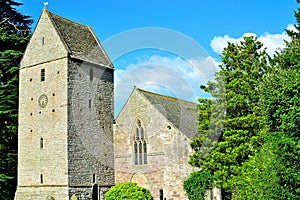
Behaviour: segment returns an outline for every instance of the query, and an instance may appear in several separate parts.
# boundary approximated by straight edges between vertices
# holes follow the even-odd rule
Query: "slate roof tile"
[[[57,29],[61,37],[64,41],[68,48],[70,52],[70,56],[81,60],[90,62],[104,66],[104,67],[113,68],[113,66],[110,61],[108,57],[104,51],[100,43],[89,26],[87,26],[80,24],[59,16],[50,12],[48,12],[49,15]]]
[[[194,103],[182,100],[172,97],[162,95],[154,93],[139,89],[137,89],[139,93],[143,95],[144,97],[150,101],[150,103],[158,109],[173,125],[189,138],[191,139],[196,136],[197,132],[197,125],[196,123],[197,119],[195,109],[196,111],[196,104]]]

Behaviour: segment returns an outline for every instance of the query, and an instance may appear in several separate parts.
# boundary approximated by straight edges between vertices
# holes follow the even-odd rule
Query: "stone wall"
[[[60,199],[67,199],[68,172],[67,149],[67,66],[67,52],[49,20],[47,15],[43,13],[40,20],[40,24],[36,29],[31,39],[21,63],[20,69],[19,86],[19,116],[18,139],[18,186],[16,194],[16,199],[39,199],[46,195],[53,195]],[[47,99],[47,103],[43,108],[39,104],[39,99],[43,94]],[[41,69],[45,70],[45,80],[41,82]],[[55,54],[48,54],[55,51]],[[44,36],[44,44],[42,41]]]
[[[85,199],[91,199],[91,190],[94,183],[100,184],[100,188],[114,185],[114,159],[113,152],[114,152],[113,141],[113,70],[94,65],[84,62],[80,62],[76,60],[69,60],[68,109],[68,156],[69,174],[70,196],[74,194],[80,196],[85,193]],[[89,192],[90,195],[86,196]]]
[[[18,186],[15,199],[44,199],[52,197],[58,200],[65,200],[77,193],[83,199],[91,199],[92,186],[96,183],[100,186],[98,190],[107,191],[110,186],[114,185],[113,124],[113,69],[109,69],[96,65],[80,61],[74,59],[70,60],[69,53],[61,37],[57,32],[45,9],[44,9],[25,52],[20,66],[19,105],[18,154]]]
[[[188,165],[188,156],[191,151],[189,144],[190,140],[176,128],[153,106],[140,94],[135,90],[130,97],[117,119],[116,122],[114,138],[115,142],[115,163],[116,183],[129,181],[136,182],[141,186],[148,188],[155,199],[159,199],[159,190],[163,189],[165,198],[169,200],[183,200],[188,198],[183,190],[183,182],[186,177],[188,177],[193,168]],[[133,150],[133,146],[132,139],[135,132],[134,128],[134,124],[137,119],[141,121],[144,127],[147,138],[148,162],[146,165],[134,165]]]
[[[18,139],[18,189],[17,194],[23,194],[30,191],[31,187],[33,193],[40,192],[45,185],[49,185],[63,187],[67,185],[68,178],[67,167],[67,106],[67,51],[60,39],[46,12],[43,12],[40,18],[39,23],[34,32],[28,45],[20,66],[19,85],[19,116]],[[46,95],[48,103],[43,107],[39,107],[39,99],[42,95]],[[41,70],[45,69],[45,80],[41,82]]]
[[[15,199],[26,200],[48,200],[52,199],[49,197],[53,197],[56,200],[68,200],[70,199],[68,195],[69,193],[68,187],[66,186],[54,186],[50,187],[48,186],[44,187],[43,186],[39,187],[18,187],[17,190]]]

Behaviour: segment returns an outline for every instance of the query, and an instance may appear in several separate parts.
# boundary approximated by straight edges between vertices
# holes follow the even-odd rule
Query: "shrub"
[[[201,200],[205,198],[205,196],[206,192],[210,189],[212,189],[212,185],[213,179],[211,173],[208,171],[195,171],[197,172],[192,172],[188,178],[184,181],[184,183],[183,187],[187,194],[189,200]]]
[[[122,199],[131,200],[153,200],[153,196],[152,198],[150,191],[148,189],[138,186],[137,183],[127,182],[122,182],[124,183],[119,183],[113,187],[109,189],[109,190],[105,195],[105,200],[124,200]]]

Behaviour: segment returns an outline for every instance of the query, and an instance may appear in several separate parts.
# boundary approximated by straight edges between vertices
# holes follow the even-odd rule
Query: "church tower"
[[[107,191],[110,186],[114,185],[113,110],[113,66],[90,27],[82,25],[56,15],[44,8],[20,64],[18,151],[18,184],[15,199],[50,200],[87,199],[96,200],[100,199],[100,193]]]

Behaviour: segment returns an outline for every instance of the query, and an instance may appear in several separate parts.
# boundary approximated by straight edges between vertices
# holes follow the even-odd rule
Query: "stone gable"
[[[48,11],[44,9],[38,21],[37,25],[29,42],[21,62],[21,68],[28,67],[47,62],[50,60],[57,60],[68,56],[68,49],[64,43],[61,39],[59,34],[55,28],[55,26],[52,22],[51,18],[49,16]]]
[[[181,200],[187,198],[182,188],[184,178],[188,177],[193,168],[188,165],[188,156],[192,151],[189,146],[190,139],[184,134],[163,115],[161,110],[157,109],[158,105],[154,105],[142,94],[145,92],[135,88],[116,120],[114,139],[115,147],[115,163],[116,183],[123,182],[134,181],[150,190],[155,199],[159,199],[159,190],[164,189],[164,196],[168,199],[176,199]],[[136,165],[134,161],[135,151],[134,153],[135,123],[138,119],[144,128],[144,132],[147,143],[147,164]],[[162,109],[164,105],[160,105]]]

